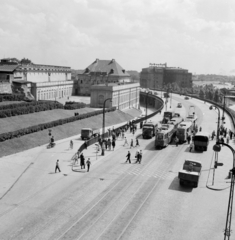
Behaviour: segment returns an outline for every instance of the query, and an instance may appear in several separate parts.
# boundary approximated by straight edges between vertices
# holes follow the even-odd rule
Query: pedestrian
[[[188,144],[190,144],[191,138],[191,136],[189,134],[187,137]]]
[[[84,148],[87,149],[87,145],[88,147],[87,142],[88,141],[85,141],[84,144]]]
[[[116,143],[115,145],[115,140],[113,140],[112,142],[113,152],[115,148]]]
[[[140,146],[139,143],[139,141],[137,137],[136,140],[136,146],[134,147]]]
[[[81,169],[85,169],[85,158],[83,154],[84,153],[81,153],[80,158],[80,163]]]
[[[109,138],[107,143],[109,150],[111,150],[111,140]]]
[[[78,153],[75,153],[74,160],[74,164],[78,163]]]
[[[57,159],[55,169],[55,174],[57,171],[57,169],[60,173],[61,171],[59,165],[59,159],[58,161]]]
[[[125,136],[124,129],[121,134],[122,135],[122,139],[124,139]]]
[[[194,148],[194,144],[195,143],[191,142],[189,150],[191,152]]]
[[[229,135],[227,135],[226,139],[226,143],[229,144]]]
[[[126,137],[125,136],[124,145],[122,146],[126,146],[126,144],[129,145]]]
[[[202,131],[202,127],[200,127],[199,129],[200,133]]]
[[[134,126],[132,132],[134,136],[135,133],[135,129]]]
[[[130,146],[130,148],[133,148],[133,139],[131,139]]]
[[[86,160],[87,168],[87,172],[89,172],[90,166],[91,165],[90,158],[88,158],[87,162]]]
[[[139,162],[141,165],[142,157],[142,150],[140,150],[139,155]]]
[[[222,135],[220,140],[222,144],[223,142],[224,144],[224,139]],[[223,143],[222,146],[223,148]]]
[[[214,130],[213,129],[212,136],[212,141],[216,135]]]
[[[128,153],[126,156],[127,157],[126,164],[129,160],[129,163],[131,163],[130,156],[131,158],[131,154],[129,150]]]
[[[178,144],[179,140],[177,136],[176,135],[174,140],[175,142],[177,148],[178,146]]]
[[[139,151],[137,151],[135,156],[136,160],[136,162],[134,163],[138,163],[140,158],[140,154]]]
[[[70,148],[73,149],[73,141],[71,139],[70,144]]]

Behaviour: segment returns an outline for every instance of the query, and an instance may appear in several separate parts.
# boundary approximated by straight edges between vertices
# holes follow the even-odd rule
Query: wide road
[[[187,144],[176,146],[172,144],[161,150],[155,150],[154,139],[146,140],[140,139],[143,156],[142,164],[135,164],[134,156],[137,148],[123,147],[123,140],[119,139],[115,151],[107,153],[105,157],[93,164],[89,173],[79,170],[62,175],[49,174],[48,167],[50,160],[45,149],[44,160],[35,162],[33,167],[29,168],[16,184],[0,202],[0,239],[87,239],[91,240],[100,239],[137,239],[196,240],[201,239],[216,240],[222,239],[225,225],[229,190],[229,184],[225,181],[228,171],[232,166],[232,153],[224,146],[218,158],[225,165],[216,170],[214,183],[212,187],[213,159],[212,147],[216,141],[211,141],[207,152],[190,152]],[[185,117],[191,104],[196,107],[196,114],[199,118],[198,124],[205,131],[211,132],[217,128],[217,112],[209,109],[209,105],[197,100],[186,100],[181,96],[173,95],[173,99],[171,109],[175,109]],[[198,188],[184,187],[179,186],[177,174],[186,158],[202,161],[203,168]],[[131,151],[133,164],[125,163],[127,150]],[[60,147],[53,150],[56,155],[60,150],[61,158],[66,159],[66,152]],[[175,108],[178,101],[184,105],[182,109]],[[230,123],[226,115],[226,127],[231,128]],[[127,136],[128,140],[135,137],[128,132]],[[163,115],[157,115],[154,119],[160,120]],[[166,108],[170,109],[170,102]],[[90,149],[87,153],[93,153]],[[211,190],[207,186],[216,189]],[[68,158],[67,163],[71,164]],[[233,147],[234,142],[230,142]]]

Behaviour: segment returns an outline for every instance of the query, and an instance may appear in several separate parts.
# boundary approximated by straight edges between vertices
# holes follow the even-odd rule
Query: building
[[[179,87],[184,88],[191,88],[192,86],[192,73],[189,73],[188,70],[180,68],[169,67],[168,68],[166,63],[164,64],[152,64],[147,68],[143,68],[140,74],[140,86],[144,88],[157,89],[162,88],[166,85],[173,83],[177,83]]]
[[[8,58],[6,59],[1,59],[0,66],[0,75],[4,76],[4,73],[9,80],[9,82],[13,85],[13,89],[21,89],[27,96],[30,92],[36,100],[54,100],[58,98],[72,95],[74,86],[73,82],[71,79],[71,68],[69,67],[49,65],[35,64],[28,62],[21,62],[14,58]],[[5,74],[6,69],[9,69],[9,73]]]
[[[108,60],[102,60],[96,59],[93,63],[88,66],[81,74],[77,74],[75,84],[75,94],[78,95],[90,95],[90,90],[92,85],[102,84],[117,83],[122,83],[131,82],[131,80],[130,75],[114,60],[116,59]]]
[[[113,100],[111,101],[107,101],[105,105],[105,107],[113,107],[113,106],[117,107],[117,109],[121,110],[131,108],[139,108],[139,103],[140,87],[139,83],[135,83],[125,84],[120,85],[116,83],[112,83],[108,85],[106,84],[93,85],[90,90],[91,94],[91,107],[98,108],[102,108],[104,103],[105,99],[111,98]]]

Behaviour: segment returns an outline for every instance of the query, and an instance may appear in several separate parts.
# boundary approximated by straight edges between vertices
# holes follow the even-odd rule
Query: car
[[[188,98],[187,96],[183,99],[188,100],[189,100],[189,96]]]
[[[182,103],[178,103],[177,106],[178,108],[182,108]]]

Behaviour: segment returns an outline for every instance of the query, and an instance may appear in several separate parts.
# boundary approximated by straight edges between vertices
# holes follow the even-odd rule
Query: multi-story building
[[[8,74],[5,74],[10,83],[21,89],[25,92],[29,92],[33,95],[36,100],[50,100],[66,96],[71,96],[73,92],[73,82],[71,79],[71,68],[62,66],[47,65],[28,63],[26,64],[21,62],[14,58],[10,58],[6,59],[2,59],[0,63],[0,76],[4,74],[4,71],[9,70]]]
[[[166,85],[172,83],[177,83],[179,87],[186,88],[191,88],[192,86],[192,73],[189,73],[188,70],[180,68],[169,67],[168,68],[166,63],[164,64],[152,64],[147,68],[143,68],[140,74],[140,86],[145,88],[156,89],[161,88]]]
[[[102,60],[96,59],[93,63],[88,66],[81,74],[77,74],[75,78],[75,94],[78,95],[90,95],[91,86],[96,84],[103,84],[116,83],[120,83],[131,82],[131,80],[130,75],[114,60],[116,59],[108,60]]]
[[[95,107],[99,108],[103,107],[103,106],[105,99],[109,98],[113,101],[107,101],[105,105],[105,107],[113,107],[113,106],[117,107],[117,109],[121,110],[129,108],[139,108],[139,100],[140,90],[139,83],[122,84],[118,83],[110,83],[109,85],[105,84],[93,85],[90,90],[91,92],[91,107]]]

